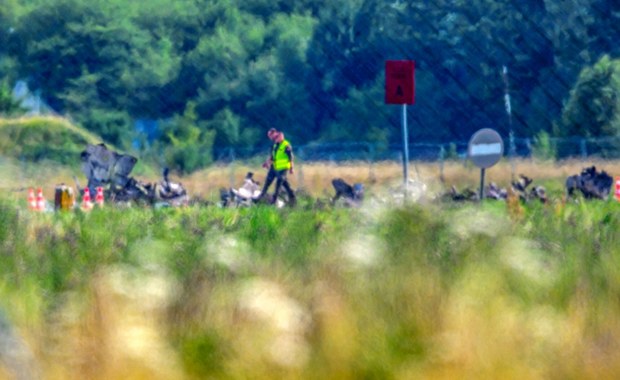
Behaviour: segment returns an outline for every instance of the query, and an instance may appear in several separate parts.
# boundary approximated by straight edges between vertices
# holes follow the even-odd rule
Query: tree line
[[[6,111],[11,107],[6,88],[22,78],[54,109],[119,147],[129,148],[140,136],[133,126],[136,119],[161,120],[155,138],[143,146],[185,173],[210,163],[213,148],[251,148],[264,145],[264,132],[271,127],[284,130],[294,143],[305,144],[314,141],[372,141],[387,144],[400,141],[400,110],[384,103],[384,61],[390,59],[416,60],[416,104],[409,108],[410,140],[435,142],[466,140],[479,128],[492,127],[507,138],[510,131],[517,137],[582,135],[586,136],[619,135],[619,76],[620,4],[603,0],[433,0],[429,1],[337,0],[148,0],[137,2],[123,0],[4,0],[0,12],[0,104]],[[510,118],[507,112],[506,93],[510,100]]]

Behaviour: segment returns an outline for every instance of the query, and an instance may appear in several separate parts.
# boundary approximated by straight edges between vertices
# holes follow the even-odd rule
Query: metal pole
[[[515,160],[516,150],[513,130],[512,127],[512,118],[510,115],[509,120],[510,129],[509,136],[509,145],[510,143],[509,152],[509,159],[511,166],[511,180],[514,181],[515,179],[515,171],[516,173],[515,164]]]
[[[504,94],[505,108],[508,116],[509,126],[509,150],[508,154],[509,160],[511,164],[511,177],[514,182],[515,176],[515,168],[514,157],[516,153],[515,141],[514,140],[513,125],[511,103],[509,82],[508,79],[508,68],[504,65],[502,69],[502,76],[504,83]]]
[[[479,194],[479,198],[480,202],[482,202],[484,195],[484,182],[485,172],[485,168],[482,168],[481,171],[480,187]]]
[[[403,164],[404,184],[405,198],[407,197],[408,189],[408,167],[409,159],[408,144],[407,121],[406,104],[402,104],[402,116],[403,138],[403,150],[404,150],[403,154],[404,158],[403,160]]]

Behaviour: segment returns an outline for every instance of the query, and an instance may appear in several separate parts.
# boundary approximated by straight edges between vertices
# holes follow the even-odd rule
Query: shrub
[[[557,153],[557,149],[549,134],[544,131],[540,131],[534,138],[534,143],[532,149],[532,157],[542,160],[552,160],[556,158]]]

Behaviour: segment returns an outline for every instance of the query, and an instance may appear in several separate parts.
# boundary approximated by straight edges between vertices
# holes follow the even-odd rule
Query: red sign
[[[415,62],[410,60],[389,60],[385,62],[385,103],[390,104],[413,104],[415,100],[415,80],[414,78]]]
[[[620,201],[620,177],[616,177],[615,182],[615,194],[616,200]]]

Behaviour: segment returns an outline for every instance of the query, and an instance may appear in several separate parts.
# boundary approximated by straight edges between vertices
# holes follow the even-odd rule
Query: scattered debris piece
[[[492,182],[485,188],[483,193],[485,199],[506,200],[511,192],[516,195],[523,202],[527,202],[533,200],[537,200],[543,203],[547,203],[546,191],[544,187],[539,185],[529,188],[534,181],[521,173],[518,180],[511,183],[511,189],[501,188]],[[479,201],[479,195],[477,191],[467,188],[460,193],[455,186],[452,186],[449,192],[443,195],[441,199],[459,202],[466,201]]]
[[[232,188],[228,189],[220,189],[220,201],[221,206],[226,207],[233,206],[237,207],[242,206],[250,206],[255,203],[257,199],[261,194],[261,190],[258,182],[253,179],[253,172],[248,172],[244,179],[243,185],[237,189]]]
[[[565,184],[568,197],[572,197],[575,195],[575,191],[579,190],[585,199],[607,199],[610,193],[613,182],[613,178],[604,171],[598,172],[595,166],[591,166],[582,170],[582,172],[578,175],[573,175],[568,177]]]
[[[538,200],[543,203],[547,202],[546,190],[543,186],[537,185],[528,190],[528,187],[533,183],[533,179],[530,178],[520,173],[518,180],[511,183],[512,191],[518,195],[521,201],[526,202],[532,200]]]
[[[461,193],[454,185],[450,187],[450,191],[442,196],[442,199],[446,200],[450,200],[458,202],[469,201],[478,201],[479,197],[477,192],[469,188],[464,189]]]
[[[332,205],[335,205],[339,199],[342,199],[342,203],[347,207],[356,207],[360,206],[364,198],[364,188],[362,183],[356,183],[352,185],[349,184],[340,178],[336,178],[332,180],[332,185],[336,192],[335,196],[331,200]]]

